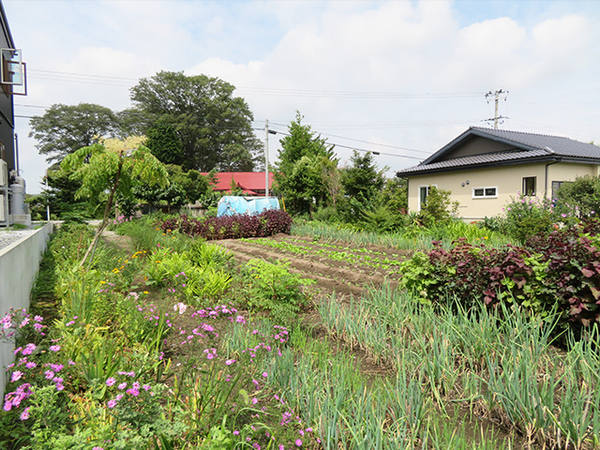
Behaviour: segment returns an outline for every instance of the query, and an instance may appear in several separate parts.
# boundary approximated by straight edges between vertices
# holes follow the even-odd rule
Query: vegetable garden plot
[[[290,270],[300,273],[305,277],[315,279],[320,290],[326,293],[336,292],[341,295],[359,295],[363,290],[365,285],[382,285],[387,279],[394,287],[400,278],[399,264],[408,257],[410,252],[373,246],[356,246],[318,241],[311,238],[285,235],[281,234],[266,238],[230,240],[217,241],[218,243],[233,252],[239,260],[246,261],[253,258],[262,258],[268,260],[287,260],[290,264]]]

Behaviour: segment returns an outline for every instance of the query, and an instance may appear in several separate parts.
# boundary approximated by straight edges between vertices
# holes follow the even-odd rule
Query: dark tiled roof
[[[519,160],[539,157],[551,155],[551,151],[543,150],[523,151],[514,151],[494,153],[471,156],[459,158],[415,166],[400,171],[397,173],[414,173],[426,171],[433,171],[461,167],[497,163],[507,161]]]
[[[590,159],[600,162],[600,147],[563,137],[504,130],[498,130],[476,127],[472,127],[464,133],[455,139],[417,166],[412,167],[399,171],[398,175],[424,172],[449,170],[478,165],[498,165],[511,162],[523,162],[527,159],[552,158],[569,158],[585,160]],[[477,136],[508,144],[517,148],[517,150],[484,154],[438,161],[445,153],[459,145],[464,140],[471,136]]]
[[[503,140],[533,149],[546,149],[550,150],[555,154],[561,156],[588,158],[600,158],[600,147],[595,145],[581,142],[564,137],[528,133],[505,130],[496,130],[476,127],[472,127],[471,130],[478,132],[479,135],[499,138]]]

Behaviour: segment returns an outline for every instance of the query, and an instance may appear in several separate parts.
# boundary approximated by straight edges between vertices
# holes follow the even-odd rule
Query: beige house
[[[459,215],[463,220],[472,221],[501,214],[504,206],[522,193],[531,196],[553,198],[562,183],[586,175],[598,176],[600,172],[600,147],[561,137],[511,131],[472,127],[418,165],[398,172],[397,176],[408,179],[408,205],[410,211],[418,212],[425,201],[430,185],[451,192],[451,200],[459,202]]]

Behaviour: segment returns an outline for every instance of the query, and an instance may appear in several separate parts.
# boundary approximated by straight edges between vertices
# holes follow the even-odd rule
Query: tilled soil
[[[212,241],[231,251],[240,263],[256,258],[289,262],[289,270],[304,277],[315,280],[317,289],[323,294],[331,294],[335,292],[337,297],[359,296],[367,286],[377,287],[388,281],[394,288],[400,278],[398,264],[411,254],[405,251],[375,246],[360,246],[317,241],[309,237],[280,234],[272,237],[252,239]]]

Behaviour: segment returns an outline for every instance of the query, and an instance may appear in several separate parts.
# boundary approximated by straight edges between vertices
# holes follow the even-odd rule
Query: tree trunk
[[[93,260],[93,256],[98,241],[102,233],[107,225],[110,212],[114,198],[120,178],[122,167],[122,154],[121,157],[113,185],[106,204],[103,219],[95,235],[82,260],[79,265],[79,267],[83,267],[86,261],[91,254],[90,261]]]

